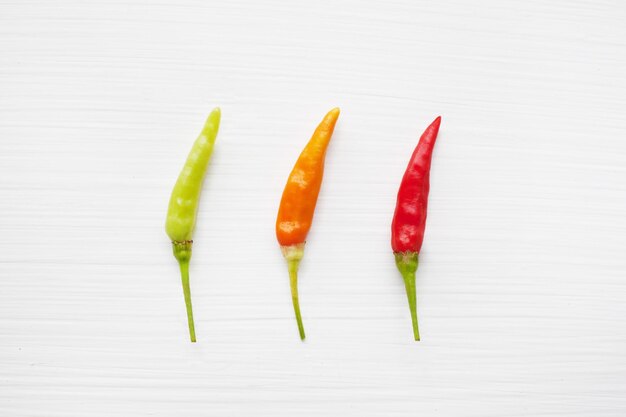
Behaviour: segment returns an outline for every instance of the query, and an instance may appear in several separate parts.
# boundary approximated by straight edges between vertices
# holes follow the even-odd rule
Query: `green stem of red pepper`
[[[411,313],[412,323],[415,342],[420,340],[416,304],[416,288],[415,283],[416,277],[416,273],[418,266],[418,255],[415,253],[396,253],[395,255],[396,265],[402,276],[404,281],[408,301]]]

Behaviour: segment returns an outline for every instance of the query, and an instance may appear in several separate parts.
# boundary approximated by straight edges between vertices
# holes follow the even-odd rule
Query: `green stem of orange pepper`
[[[293,308],[296,317],[299,334],[302,341],[306,338],[302,320],[299,303],[298,288],[297,282],[298,280],[298,268],[304,252],[304,244],[301,245],[295,245],[286,247],[282,247],[284,256],[287,261],[289,274]]]

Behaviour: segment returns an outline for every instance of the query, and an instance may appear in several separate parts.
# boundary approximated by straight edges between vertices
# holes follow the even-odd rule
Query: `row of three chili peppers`
[[[297,284],[299,264],[303,256],[306,237],[311,226],[316,204],[322,181],[326,150],[341,110],[336,108],[327,113],[302,152],[290,174],[282,196],[276,223],[276,236],[288,265],[293,305],[301,340],[306,339],[300,311]],[[411,315],[415,341],[420,340],[416,309],[415,275],[418,264],[418,257],[424,236],[429,188],[429,177],[432,154],[442,117],[437,117],[422,135],[410,160],[399,189],[392,225],[391,243],[397,266],[404,279]],[[192,251],[193,235],[202,185],[219,127],[221,114],[217,107],[209,116],[202,131],[193,146],[171,195],[166,223],[166,232],[172,241],[174,256],[179,262],[191,342],[196,341],[189,283],[189,263]]]

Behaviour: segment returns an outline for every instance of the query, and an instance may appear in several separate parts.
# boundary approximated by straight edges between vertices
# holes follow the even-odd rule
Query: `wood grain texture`
[[[626,3],[618,1],[410,1],[158,1],[0,1],[0,287],[0,416],[25,417],[183,416],[571,416],[620,417],[626,415],[626,119]],[[272,231],[283,185],[298,153],[325,112],[336,105],[343,111],[327,156],[326,177],[301,272],[301,302],[308,340],[301,344],[292,313],[286,269]],[[433,162],[429,219],[418,278],[418,306],[423,342],[413,343],[403,285],[389,249],[390,223],[400,177],[421,132],[440,113],[444,119]],[[169,194],[185,157],[209,110],[219,104],[223,118],[200,209],[191,275],[198,344],[189,344],[178,271],[163,227]]]

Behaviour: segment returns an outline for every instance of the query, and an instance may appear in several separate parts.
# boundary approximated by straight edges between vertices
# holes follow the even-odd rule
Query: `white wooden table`
[[[53,1],[0,0],[0,417],[190,416],[625,416],[626,408],[626,3],[618,1],[327,1]],[[300,276],[301,303],[308,340],[300,343],[293,316],[286,268],[274,237],[275,216],[284,182],[299,152],[326,110],[338,105],[343,110],[327,158],[325,179]],[[423,342],[413,343],[403,284],[390,252],[389,230],[399,180],[422,130],[440,113],[444,119],[433,162],[429,218],[418,278],[418,306]],[[222,109],[222,126],[204,190],[190,276],[199,343],[189,344],[179,274],[163,227],[168,196],[185,157],[209,110],[218,104]]]

